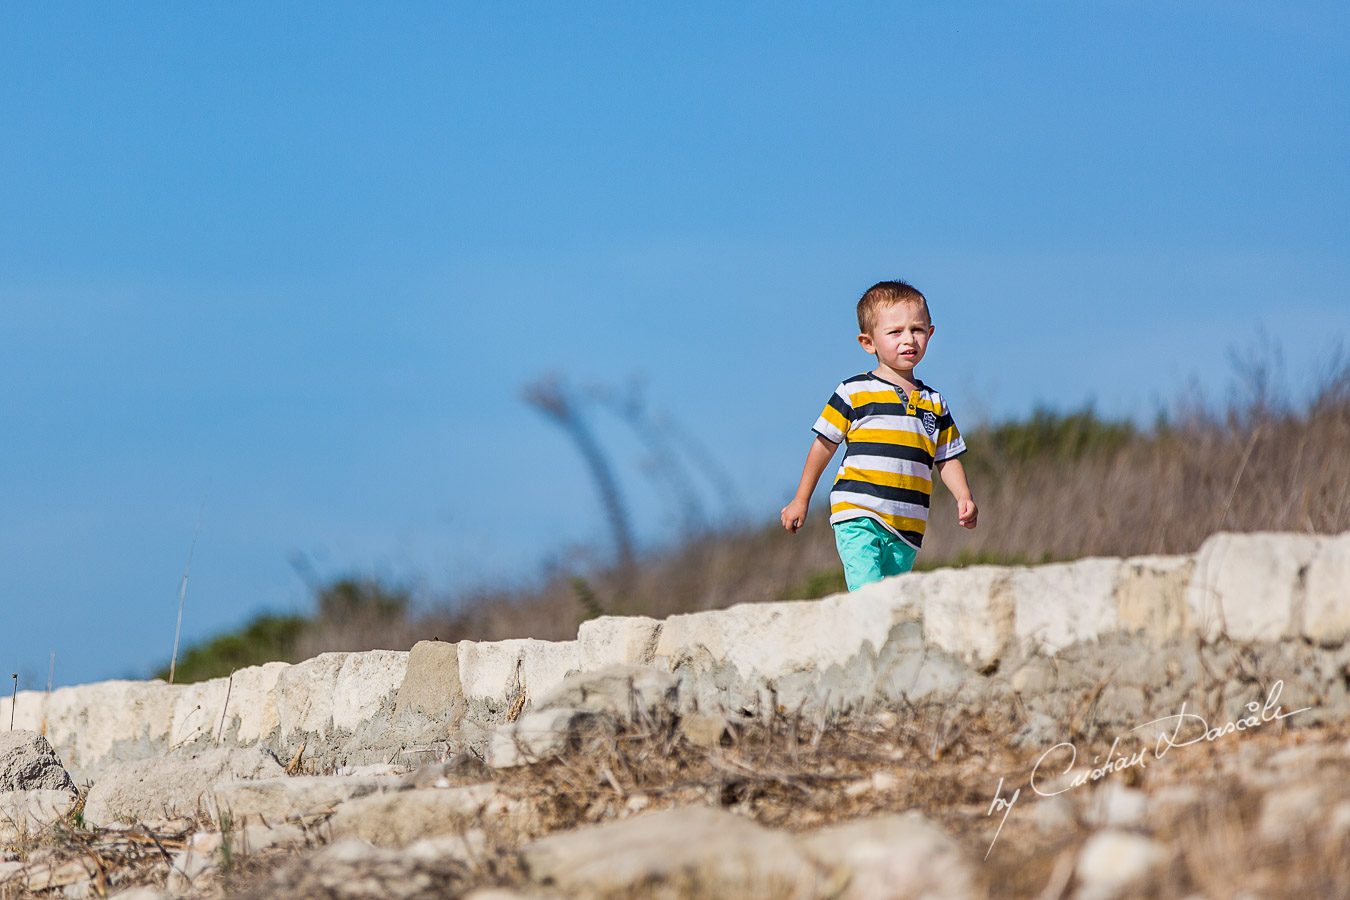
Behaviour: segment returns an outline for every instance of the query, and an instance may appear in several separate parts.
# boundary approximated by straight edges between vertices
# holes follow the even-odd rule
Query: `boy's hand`
[[[804,523],[807,513],[809,500],[799,500],[795,499],[781,510],[781,521],[785,529],[792,533],[796,533]]]
[[[978,509],[973,499],[963,499],[958,502],[958,521],[961,526],[970,529],[974,529],[977,523]]]

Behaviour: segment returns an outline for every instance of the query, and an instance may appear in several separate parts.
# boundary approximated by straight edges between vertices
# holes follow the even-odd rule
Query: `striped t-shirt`
[[[830,442],[847,444],[830,496],[832,524],[859,517],[871,517],[917,549],[921,546],[930,504],[933,464],[958,456],[967,449],[942,396],[919,380],[917,389],[905,396],[903,388],[867,372],[843,381],[836,389],[812,429]]]

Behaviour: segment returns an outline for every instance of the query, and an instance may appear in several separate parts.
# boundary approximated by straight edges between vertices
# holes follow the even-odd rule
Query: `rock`
[[[1034,696],[1045,693],[1053,687],[1056,677],[1054,668],[1048,658],[1033,654],[1013,673],[1009,683],[1014,690],[1021,694]]]
[[[602,723],[597,722],[598,717],[587,711],[567,708],[554,708],[527,714],[517,721],[498,726],[489,745],[487,762],[489,766],[499,769],[531,764],[560,755],[570,746],[581,747],[587,725],[593,722],[602,727]]]
[[[175,855],[166,885],[173,894],[180,895],[195,887],[200,889],[204,877],[214,873],[226,860],[226,847],[232,862],[269,848],[279,846],[306,847],[311,842],[304,830],[294,825],[270,825],[252,824],[237,830],[221,832],[198,832],[188,839],[186,848]]]
[[[562,682],[567,675],[580,670],[579,642],[552,642],[529,639],[518,639],[493,642],[460,641],[456,644],[459,663],[459,677],[469,716],[481,724],[494,725],[506,720],[512,713],[533,708],[535,698],[545,695]]]
[[[235,824],[258,822],[263,824],[278,823],[293,819],[301,820],[329,814],[341,803],[377,792],[398,789],[402,776],[351,777],[341,776],[309,776],[305,777],[285,777],[232,782],[219,785],[214,789],[217,807],[222,817],[228,814]]]
[[[31,892],[40,892],[88,881],[98,873],[94,861],[85,856],[73,859],[41,863],[27,867],[24,873],[26,889]]]
[[[406,672],[396,698],[394,712],[396,718],[415,715],[452,728],[463,716],[467,708],[460,682],[457,644],[448,642],[420,641],[409,652]]]
[[[258,743],[275,729],[279,721],[275,698],[275,686],[280,674],[290,666],[282,661],[237,670],[232,675],[184,685],[161,685],[162,691],[170,700],[170,717],[166,746],[156,749],[154,755],[168,754],[171,748],[188,748],[208,749],[222,742],[229,745]],[[111,761],[116,761],[118,751],[114,748]]]
[[[1015,629],[1014,607],[1009,589],[1010,580],[1016,569],[990,566],[975,566],[964,568],[946,568],[923,574],[917,579],[919,600],[924,624],[924,638],[935,647],[955,655],[977,671],[984,671],[998,664]]]
[[[1042,712],[1031,711],[1019,730],[1013,737],[1013,743],[1020,747],[1027,747],[1045,749],[1059,742],[1061,736],[1066,730],[1064,726],[1054,718]]]
[[[297,746],[302,736],[313,735],[322,740],[338,733],[355,733],[387,705],[390,710],[405,678],[409,652],[376,650],[361,653],[325,653],[281,671],[276,684],[276,699],[280,733],[286,748]]]
[[[95,774],[99,766],[120,754],[128,758],[138,758],[167,750],[174,689],[158,681],[144,682],[111,681],[55,689],[49,694],[38,692],[20,692],[17,701],[18,726],[36,731],[42,728],[73,779],[85,780]],[[9,697],[5,697],[0,703],[8,711]]]
[[[39,790],[54,790],[72,793],[76,791],[74,783],[46,738],[37,732],[24,730],[0,731],[0,792]]]
[[[803,900],[820,896],[828,880],[790,835],[765,828],[748,819],[724,811],[701,808],[684,808],[648,813],[619,822],[601,824],[552,835],[524,846],[520,855],[531,878],[546,888],[556,888],[566,895],[596,898],[627,898],[640,895],[678,897],[688,900],[735,898],[739,900]]]
[[[443,788],[486,781],[491,778],[492,770],[481,758],[469,752],[460,752],[445,762],[427,763],[404,776],[400,784],[401,789]]]
[[[0,791],[0,839],[12,840],[21,835],[43,829],[58,821],[73,808],[78,798],[75,793],[61,790]]]
[[[1325,646],[1334,646],[1344,643],[1350,635],[1350,531],[1322,542],[1306,573],[1306,587],[1304,636]]]
[[[302,897],[322,897],[326,900],[433,900],[459,896],[476,871],[476,861],[485,857],[485,849],[473,838],[439,838],[417,842],[400,850],[380,848],[356,839],[340,840],[301,858],[275,872],[267,896]]]
[[[1223,635],[1234,641],[1270,640],[1277,641],[1286,636],[1299,636],[1303,629],[1300,613],[1304,599],[1304,576],[1323,539],[1308,535],[1267,533],[1235,534],[1221,533],[1210,537],[1202,545],[1196,557],[1194,572],[1187,589],[1187,604],[1201,634],[1208,641]]]
[[[710,712],[691,712],[680,717],[678,725],[680,733],[685,739],[696,746],[707,749],[728,746],[734,741],[731,724],[724,714]]]
[[[669,722],[679,708],[679,678],[651,667],[615,664],[593,671],[575,673],[567,676],[559,685],[536,701],[534,709],[570,708],[607,715],[621,720],[635,722]]]
[[[1074,900],[1113,900],[1134,888],[1168,857],[1166,849],[1156,842],[1137,834],[1115,830],[1098,831],[1088,839],[1080,851],[1075,871],[1078,885]]]
[[[647,666],[653,662],[662,623],[654,619],[638,616],[602,616],[582,622],[578,630],[579,664],[582,671],[594,671],[616,664]]]
[[[521,804],[501,793],[491,783],[453,788],[412,790],[375,794],[347,801],[338,807],[330,822],[333,839],[359,838],[378,846],[403,847],[421,839],[460,833],[487,820],[501,821],[523,813]]]
[[[1130,788],[1117,781],[1107,781],[1088,796],[1084,817],[1085,823],[1098,827],[1128,828],[1138,826],[1144,819],[1148,801],[1147,795],[1142,791]]]
[[[727,609],[672,616],[666,620],[658,638],[654,662],[663,668],[689,680],[698,709],[705,711],[767,710],[772,708],[816,710],[823,704],[836,708],[853,708],[870,701],[876,692],[878,659],[898,622],[917,622],[920,582],[902,577],[877,583],[883,586],[814,601],[794,601],[742,604]]]
[[[875,817],[829,827],[801,836],[801,844],[823,867],[840,866],[848,873],[848,883],[839,900],[967,900],[985,895],[976,878],[974,867],[955,841],[915,811],[901,814]]]
[[[1194,559],[1183,556],[1148,556],[1125,559],[1115,590],[1119,622],[1126,628],[1142,632],[1152,638],[1161,641],[1191,633],[1195,627],[1186,599],[1186,589],[1193,573]]]
[[[89,791],[84,810],[86,823],[102,827],[118,821],[135,822],[154,817],[195,816],[201,812],[213,818],[218,814],[213,802],[215,787],[220,783],[283,776],[283,766],[268,750],[255,748],[211,750],[187,757],[169,757],[112,764],[106,769]]]
[[[956,693],[977,681],[958,656],[936,648],[925,641],[922,624],[914,620],[895,625],[878,655],[875,691],[864,695],[864,702],[874,702],[878,697],[897,703],[906,704],[937,696],[944,702],[951,702]]]
[[[1010,579],[1009,588],[1015,616],[1015,636],[1026,646],[1053,655],[1079,641],[1096,641],[1099,635],[1121,628],[1115,591],[1122,566],[1121,559],[1093,559],[1067,563],[1037,566],[1013,570]]]

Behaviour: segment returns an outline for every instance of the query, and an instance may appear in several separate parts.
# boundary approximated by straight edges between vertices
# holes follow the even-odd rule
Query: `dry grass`
[[[86,828],[81,824],[77,806],[66,818],[47,829],[22,834],[4,844],[4,855],[22,864],[22,868],[0,878],[0,898],[6,899],[33,896],[61,896],[66,885],[92,879],[92,896],[105,896],[125,887],[144,884],[161,885],[169,872],[173,855],[185,847],[187,838],[196,829],[196,822],[187,819],[102,829]]]
[[[664,808],[694,805],[729,809],[770,827],[797,832],[868,816],[917,809],[964,848],[992,899],[1073,896],[1073,861],[1094,828],[1083,815],[1101,785],[1069,792],[1073,812],[1067,826],[1046,831],[1036,825],[1036,799],[1026,785],[1038,754],[1011,744],[1018,722],[1000,712],[930,704],[820,721],[787,714],[730,723],[721,737],[697,736],[677,720],[605,724],[558,758],[493,774],[501,789],[529,806],[528,825],[481,823],[489,833],[483,857],[469,865],[451,860],[424,864],[390,855],[371,861],[368,881],[404,882],[411,866],[428,879],[426,896],[460,896],[477,887],[522,885],[527,880],[517,852],[522,842],[554,831],[613,821]],[[1344,750],[1350,726],[1250,733],[1238,743],[1199,745],[1112,776],[1150,794],[1181,784],[1195,787],[1198,799],[1166,815],[1152,810],[1141,825],[1172,859],[1126,897],[1227,898],[1246,890],[1265,897],[1336,897],[1350,887],[1350,826],[1337,830],[1315,816],[1273,837],[1262,835],[1259,825],[1264,797],[1285,787],[1257,787],[1268,754],[1299,744],[1335,748],[1316,771],[1305,771],[1290,783],[1323,783],[1331,801],[1350,798],[1350,754]],[[164,884],[172,852],[182,848],[195,823],[182,822],[85,830],[71,821],[4,847],[28,865],[23,875],[0,883],[0,897],[60,896],[61,886],[41,887],[43,874],[81,868],[94,878],[94,895],[136,884]],[[279,885],[291,896],[330,896],[314,877],[327,863],[295,850],[275,850],[234,860],[230,870],[205,883],[203,896],[276,897]],[[1020,786],[1023,794],[990,852],[999,817],[988,812],[1002,777],[1004,797]],[[1111,742],[1082,740],[1078,750],[1086,757],[1105,754]]]

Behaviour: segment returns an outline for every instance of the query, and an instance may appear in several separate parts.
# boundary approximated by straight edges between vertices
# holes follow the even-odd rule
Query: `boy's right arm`
[[[820,477],[839,445],[817,435],[809,451],[795,497],[781,512],[781,522],[789,532],[796,533],[805,521],[810,498]]]

